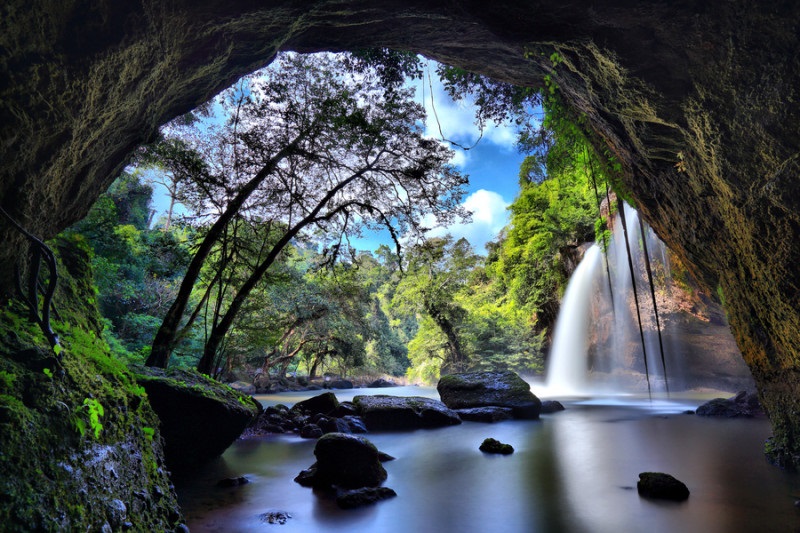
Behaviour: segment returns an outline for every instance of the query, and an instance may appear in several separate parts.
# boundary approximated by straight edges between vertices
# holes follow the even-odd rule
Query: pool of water
[[[373,432],[365,435],[381,450],[397,458],[384,464],[389,476],[384,485],[393,488],[398,496],[364,509],[340,510],[329,495],[299,486],[292,478],[314,462],[314,442],[290,434],[238,441],[218,459],[196,471],[175,479],[177,493],[192,532],[280,531],[285,532],[552,532],[757,532],[800,531],[800,511],[794,504],[800,497],[800,477],[767,464],[761,451],[771,429],[765,419],[731,420],[709,419],[683,413],[703,402],[689,398],[651,401],[638,397],[615,398],[577,398],[564,402],[568,410],[544,416],[538,421],[508,421],[492,424],[467,422],[447,428],[406,432]],[[640,471],[666,471],[684,482],[692,493],[687,501],[679,503],[641,499],[635,488]],[[358,394],[385,393],[438,397],[434,388],[405,387],[390,389],[335,391],[341,401]],[[508,456],[485,455],[477,449],[486,436],[514,445],[515,453]],[[293,403],[310,396],[309,392],[259,398],[264,404]],[[218,479],[246,475],[251,483],[235,488],[216,488]],[[292,515],[283,525],[265,523],[259,516],[276,510]]]

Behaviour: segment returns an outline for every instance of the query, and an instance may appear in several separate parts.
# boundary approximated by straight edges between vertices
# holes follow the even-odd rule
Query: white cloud
[[[456,240],[466,238],[477,253],[484,253],[486,243],[494,239],[497,235],[509,222],[508,203],[496,192],[480,189],[467,197],[463,203],[464,207],[472,213],[472,221],[468,223],[457,223],[447,227],[438,227],[427,233],[431,237],[443,236],[449,233]],[[423,222],[431,226],[434,221],[433,216],[427,216]]]
[[[443,85],[435,73],[437,63],[429,61],[423,80],[415,80],[410,84],[415,87],[418,100],[423,103],[427,116],[425,135],[431,138],[450,140],[467,147],[474,145],[480,137],[480,130],[475,121],[475,105],[471,99],[454,102],[445,91]],[[488,142],[506,150],[514,149],[517,137],[516,127],[511,124],[500,124],[490,123],[485,128],[481,142]],[[456,156],[452,162],[455,166],[462,166],[464,161],[458,154],[466,154],[463,150],[456,147]]]

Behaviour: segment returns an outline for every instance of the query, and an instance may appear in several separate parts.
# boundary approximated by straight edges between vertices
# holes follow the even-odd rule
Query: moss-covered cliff
[[[3,531],[171,531],[181,526],[182,520],[164,462],[158,420],[149,405],[144,390],[121,363],[109,356],[107,344],[99,338],[92,290],[85,280],[89,266],[87,252],[79,243],[61,240],[58,244],[62,280],[57,309],[63,321],[54,324],[63,341],[62,360],[58,360],[39,329],[27,320],[22,309],[13,303],[0,310],[0,521]]]
[[[800,182],[800,119],[800,27],[800,4],[731,0],[723,3],[619,0],[600,4],[583,0],[528,2],[465,0],[275,1],[266,6],[243,0],[113,2],[109,0],[36,1],[8,0],[0,10],[0,204],[37,235],[49,237],[84,214],[92,200],[110,182],[133,147],[152,136],[157,125],[203,101],[238,76],[268,61],[280,47],[306,51],[379,45],[407,49],[520,84],[538,84],[549,74],[567,100],[585,117],[598,145],[623,166],[621,180],[650,224],[710,288],[722,287],[733,329],[775,427],[774,451],[791,463],[800,453],[800,268]],[[20,238],[1,224],[0,290],[8,290]]]

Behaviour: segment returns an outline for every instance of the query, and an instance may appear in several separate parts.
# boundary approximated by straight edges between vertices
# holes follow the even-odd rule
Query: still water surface
[[[716,420],[682,413],[699,405],[702,400],[648,401],[632,398],[564,401],[567,411],[543,416],[540,421],[508,421],[492,424],[466,422],[458,426],[409,432],[372,432],[365,435],[381,450],[397,458],[384,464],[389,476],[384,485],[393,488],[399,496],[370,507],[353,510],[340,510],[329,496],[298,485],[292,478],[314,462],[314,442],[291,435],[278,435],[236,442],[222,457],[198,471],[174,481],[191,532],[378,532],[382,533],[515,532],[668,532],[693,533],[800,532],[800,510],[793,505],[800,496],[800,476],[789,474],[765,463],[762,444],[771,431],[767,420]],[[639,497],[635,487],[640,471],[664,471],[685,482],[692,494],[682,503],[651,501]],[[439,397],[434,388],[401,387],[397,388],[335,391],[341,402],[357,394],[385,393]],[[486,436],[514,445],[515,453],[508,457],[482,454],[477,448]],[[260,398],[264,404],[292,404],[315,393],[294,393]],[[292,516],[284,525],[264,523],[258,516],[269,511],[284,511]],[[246,475],[252,483],[236,488],[216,488],[218,479]]]

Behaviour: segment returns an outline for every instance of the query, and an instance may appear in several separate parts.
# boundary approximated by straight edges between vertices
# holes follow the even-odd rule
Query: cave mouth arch
[[[49,0],[36,13],[20,0],[11,0],[0,23],[0,44],[6,52],[0,60],[0,122],[5,125],[0,135],[0,204],[35,235],[48,238],[84,215],[95,198],[110,184],[135,146],[151,139],[160,124],[193,108],[241,76],[270,61],[279,48],[303,52],[380,47],[408,50],[507,82],[534,86],[550,74],[576,110],[586,116],[587,126],[624,167],[623,182],[651,226],[709,287],[720,287],[725,296],[731,324],[775,429],[771,449],[776,460],[788,465],[800,462],[800,269],[800,197],[797,193],[800,146],[796,125],[800,120],[800,61],[797,56],[800,4],[786,3],[765,8],[743,0],[735,0],[724,5],[610,2],[601,10],[586,0],[551,3],[430,1],[277,2],[265,7],[238,0],[223,4],[208,1],[163,3],[150,0],[123,6],[108,0],[69,5]],[[9,295],[19,239],[3,224],[0,267],[1,291]],[[555,73],[549,58],[554,50],[565,60]]]

